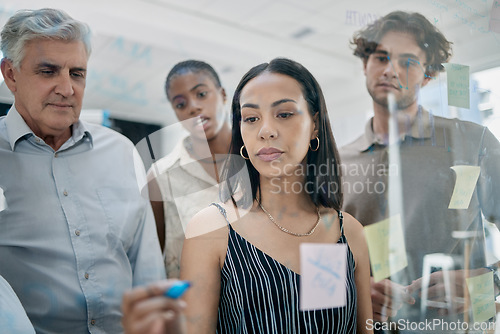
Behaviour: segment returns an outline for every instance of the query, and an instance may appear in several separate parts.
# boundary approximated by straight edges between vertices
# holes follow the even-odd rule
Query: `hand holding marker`
[[[169,289],[164,293],[165,296],[173,299],[177,299],[180,298],[191,285],[191,283],[187,281],[178,281]]]

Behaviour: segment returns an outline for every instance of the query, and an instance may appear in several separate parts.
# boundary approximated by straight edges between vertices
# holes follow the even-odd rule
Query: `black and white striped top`
[[[347,300],[346,306],[338,308],[304,311],[299,311],[299,298],[300,276],[252,245],[236,232],[228,222],[229,229],[228,248],[224,264],[221,273],[221,290],[218,315],[217,333],[330,333],[356,333],[356,317],[357,301],[354,274],[354,258],[348,245],[347,252],[346,294]],[[343,230],[343,217],[339,211],[341,234],[338,243],[347,244]],[[218,208],[227,220],[225,210],[219,205],[214,203]]]

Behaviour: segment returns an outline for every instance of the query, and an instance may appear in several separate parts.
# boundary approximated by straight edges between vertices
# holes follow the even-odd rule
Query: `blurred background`
[[[371,101],[366,91],[361,61],[352,55],[349,41],[355,31],[393,10],[419,11],[436,25],[454,45],[454,55],[451,62],[470,66],[471,78],[470,88],[471,102],[470,110],[451,107],[447,105],[446,72],[442,74],[421,92],[422,103],[436,115],[461,118],[488,125],[494,133],[500,136],[500,33],[488,30],[494,0],[382,0],[378,1],[360,0],[164,0],[1,0],[0,5],[0,22],[1,26],[17,9],[51,7],[63,9],[73,17],[89,24],[93,32],[93,50],[91,55],[82,118],[107,125],[123,133],[137,143],[148,134],[175,123],[176,119],[163,90],[166,74],[175,63],[190,58],[204,60],[215,67],[230,97],[241,76],[253,66],[276,57],[288,57],[303,63],[316,77],[324,90],[335,136],[339,145],[347,144],[362,132],[366,120],[371,114]],[[0,98],[4,111],[14,100],[3,82],[0,86]],[[164,140],[161,144],[162,154],[166,154],[176,141]]]

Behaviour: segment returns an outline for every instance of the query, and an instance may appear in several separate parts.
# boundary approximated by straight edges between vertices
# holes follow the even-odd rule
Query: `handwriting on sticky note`
[[[489,30],[493,32],[500,33],[500,0],[497,0],[493,1],[492,9],[490,15]]]
[[[478,276],[472,277],[466,279],[467,287],[470,295],[470,299],[473,311],[473,318],[475,322],[483,322],[495,316],[496,311],[495,308],[495,299],[493,281],[493,273],[489,272]]]
[[[300,310],[308,310],[341,307],[346,305],[346,264],[347,248],[345,244],[330,244],[302,243],[300,247],[301,270],[300,293]]]
[[[448,209],[468,209],[480,172],[480,166],[474,166],[460,165],[451,167],[455,171],[456,175],[456,180],[454,189],[449,205]]]
[[[469,81],[469,66],[449,63],[444,65],[447,73],[448,102],[448,105],[463,108],[470,109]]]
[[[365,235],[367,241],[372,272],[375,281],[377,282],[393,274],[407,266],[407,257],[401,218],[400,214],[381,221],[364,227]]]

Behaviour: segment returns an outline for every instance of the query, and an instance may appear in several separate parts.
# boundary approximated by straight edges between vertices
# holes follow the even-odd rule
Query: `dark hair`
[[[317,151],[308,150],[307,157],[306,184],[313,184],[313,191],[308,191],[312,201],[316,206],[320,205],[338,210],[341,209],[343,198],[341,188],[340,161],[338,152],[329,121],[324,95],[318,83],[311,73],[302,65],[292,60],[283,58],[275,58],[271,62],[258,65],[249,70],[242,78],[235,91],[232,103],[232,139],[228,159],[222,174],[223,184],[222,182],[221,196],[223,201],[231,198],[236,205],[233,195],[241,192],[242,197],[238,198],[238,202],[246,206],[256,200],[258,192],[260,198],[259,172],[255,169],[250,160],[244,160],[240,155],[240,149],[243,144],[240,127],[241,115],[240,97],[242,90],[249,81],[264,73],[275,73],[288,76],[296,80],[300,85],[312,118],[317,114],[316,124],[318,131],[319,147]],[[245,185],[240,172],[245,166],[248,171],[251,190],[251,198],[249,189],[242,189]],[[334,172],[323,175],[314,172],[318,166],[323,166]],[[316,140],[313,140],[312,147],[316,147]],[[333,192],[330,187],[334,186]]]
[[[221,88],[221,82],[218,75],[211,65],[202,61],[196,60],[187,60],[178,63],[171,69],[167,76],[165,83],[165,91],[168,99],[171,99],[168,95],[168,91],[170,84],[171,80],[176,77],[189,73],[196,73],[205,72],[212,80],[217,88]]]
[[[369,56],[374,52],[383,36],[390,31],[404,32],[413,35],[419,47],[425,52],[427,60],[425,75],[432,76],[444,70],[442,63],[448,62],[452,54],[451,44],[439,30],[434,26],[422,15],[418,13],[411,13],[400,11],[394,11],[375,21],[362,30],[356,32],[353,36],[351,43],[354,48],[354,55],[361,58],[366,62]]]

